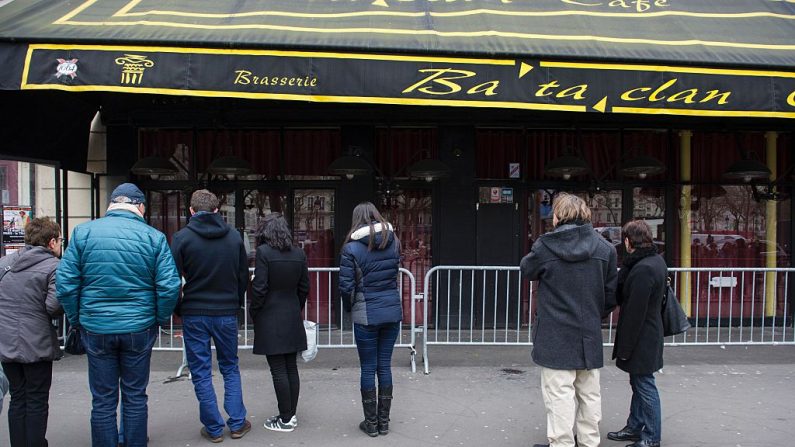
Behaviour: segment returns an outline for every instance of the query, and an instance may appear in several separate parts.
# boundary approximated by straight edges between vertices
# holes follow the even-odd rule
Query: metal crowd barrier
[[[343,310],[342,299],[334,300],[337,288],[338,267],[324,268],[311,267],[309,271],[310,279],[310,291],[304,311],[304,318],[318,323],[318,348],[355,348],[353,321],[348,313]],[[411,371],[416,372],[416,336],[417,332],[416,303],[422,298],[416,294],[416,281],[411,271],[401,268],[398,283],[404,305],[404,316],[408,316],[405,310],[409,304],[409,321],[404,320],[395,347],[409,349]],[[161,330],[154,349],[166,351],[173,350],[183,350],[182,364],[177,371],[177,377],[181,376],[187,365],[181,334],[181,326],[173,315],[167,328]],[[245,295],[244,308],[240,311],[239,349],[252,349],[254,337],[252,323],[248,313],[248,294]],[[254,269],[250,269],[252,276]]]
[[[794,268],[671,268],[672,286],[688,314],[693,328],[683,334],[665,339],[666,345],[795,344],[795,333],[792,322],[792,292],[789,287]],[[423,285],[423,307],[424,325],[418,331],[423,333],[423,358],[425,374],[429,373],[428,345],[532,345],[532,327],[537,289],[535,283],[522,279],[518,267],[504,266],[435,266],[426,273]],[[603,321],[603,342],[605,346],[612,346],[620,308]]]
[[[403,326],[395,346],[409,349],[412,372],[416,371],[417,336],[421,333],[424,373],[429,373],[428,345],[455,345],[532,346],[532,327],[537,289],[535,283],[521,278],[518,266],[437,266],[430,269],[423,278],[422,293],[417,293],[417,283],[412,273],[406,269],[400,268],[399,285],[404,306]],[[672,286],[688,315],[693,327],[684,334],[666,338],[666,346],[697,345],[760,345],[795,344],[795,331],[793,327],[793,308],[795,293],[790,286],[795,268],[669,268]],[[349,314],[343,311],[341,298],[335,299],[339,268],[310,268],[310,292],[303,316],[319,324],[319,349],[354,348],[353,324]],[[173,315],[168,325],[160,330],[155,349],[165,351],[183,350],[181,322]],[[253,337],[246,296],[245,306],[240,312],[239,346],[243,349],[252,349]],[[603,321],[603,342],[605,346],[612,346],[620,308]],[[64,318],[59,329],[61,341],[67,325]],[[178,372],[179,376],[187,365],[183,353],[183,363]],[[417,304],[421,299],[422,307],[418,314]]]

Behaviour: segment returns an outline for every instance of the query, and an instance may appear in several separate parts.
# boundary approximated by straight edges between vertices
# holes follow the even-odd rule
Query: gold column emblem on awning
[[[125,54],[124,57],[115,58],[115,63],[122,66],[121,84],[140,84],[141,83],[145,69],[153,67],[155,63],[143,55]]]

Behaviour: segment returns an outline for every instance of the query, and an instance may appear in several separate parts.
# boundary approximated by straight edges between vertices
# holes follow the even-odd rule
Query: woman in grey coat
[[[61,353],[55,331],[50,320],[63,312],[56,298],[55,273],[62,250],[62,237],[59,224],[47,218],[38,218],[30,221],[25,228],[25,247],[17,252],[0,259],[0,271],[5,273],[0,281],[0,361],[10,384],[10,401],[8,409],[9,435],[11,447],[47,446],[46,433],[47,428],[49,392],[52,379],[52,362],[60,357]]]

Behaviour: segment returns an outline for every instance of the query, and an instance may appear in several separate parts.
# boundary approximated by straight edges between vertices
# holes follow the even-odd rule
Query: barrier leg
[[[423,358],[424,368],[424,374],[428,375],[429,374],[430,374],[429,368],[429,364],[427,355],[426,354]]]

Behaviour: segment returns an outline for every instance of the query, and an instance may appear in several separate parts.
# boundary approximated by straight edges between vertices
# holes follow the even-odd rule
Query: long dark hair
[[[354,208],[352,216],[352,226],[345,239],[345,243],[350,243],[352,234],[357,230],[368,225],[370,237],[368,245],[368,252],[373,250],[375,243],[375,233],[374,224],[380,222],[383,236],[378,248],[383,250],[389,243],[389,234],[392,232],[389,229],[389,224],[383,217],[374,205],[370,202],[362,202]]]
[[[256,242],[257,246],[264,244],[281,251],[288,251],[293,245],[292,234],[282,213],[274,212],[265,216],[260,222],[256,230]]]

